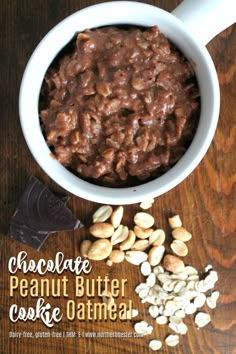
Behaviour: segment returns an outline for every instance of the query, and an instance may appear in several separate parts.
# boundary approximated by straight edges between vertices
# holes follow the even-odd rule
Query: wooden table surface
[[[28,177],[33,174],[55,192],[64,192],[40,168],[32,157],[24,140],[20,127],[18,109],[18,94],[23,71],[32,52],[38,43],[50,29],[65,17],[82,8],[100,2],[89,0],[1,0],[1,62],[0,81],[1,89],[0,150],[1,154],[0,165],[0,272],[1,276],[0,289],[0,311],[1,329],[0,354],[83,353],[98,354],[107,353],[151,353],[148,347],[149,340],[155,337],[162,340],[169,331],[167,326],[155,326],[153,334],[142,338],[92,338],[91,332],[101,333],[134,332],[131,321],[82,321],[65,319],[67,298],[48,297],[45,301],[54,306],[60,306],[64,315],[63,319],[50,330],[40,320],[12,323],[9,319],[9,308],[13,304],[27,308],[35,305],[37,299],[30,296],[22,297],[17,290],[12,298],[9,293],[9,280],[8,261],[10,257],[16,257],[20,251],[26,251],[29,259],[54,259],[57,251],[64,252],[65,258],[75,259],[79,254],[78,245],[88,232],[84,229],[51,235],[43,246],[40,252],[9,239],[6,235],[10,220]],[[215,288],[221,292],[216,310],[208,310],[212,318],[212,322],[199,331],[194,324],[192,315],[187,319],[188,333],[180,338],[180,344],[174,349],[163,345],[161,353],[226,354],[236,353],[236,245],[235,241],[236,233],[236,129],[235,125],[236,107],[236,26],[231,26],[212,40],[207,46],[215,64],[219,79],[221,91],[221,108],[219,122],[214,139],[204,159],[191,175],[176,188],[156,199],[150,211],[154,215],[160,226],[167,230],[167,244],[171,239],[166,217],[174,213],[179,213],[185,226],[192,232],[193,237],[189,244],[189,252],[184,263],[193,265],[202,273],[206,264],[212,264],[220,277]],[[143,279],[137,267],[125,262],[109,267],[102,262],[91,262],[93,269],[86,279],[94,279],[108,275],[109,279],[128,279],[124,300],[133,299],[134,307],[139,309],[137,320],[145,319],[153,325],[146,306],[140,303],[134,291],[135,286]],[[98,205],[71,195],[68,207],[87,225]],[[9,338],[9,332],[51,333],[51,338]],[[169,11],[173,10],[180,1],[176,0],[146,1]],[[136,204],[125,207],[125,222],[131,227],[133,214],[140,208]],[[67,271],[63,274],[68,276],[70,297],[78,302],[87,302],[86,297],[74,299],[73,294],[74,274]],[[52,331],[59,332],[81,332],[81,338],[53,338]],[[19,278],[29,281],[34,278],[41,279],[40,275],[31,273],[24,274],[20,273]],[[55,278],[55,274],[47,274],[48,279]],[[94,301],[99,301],[95,295]]]

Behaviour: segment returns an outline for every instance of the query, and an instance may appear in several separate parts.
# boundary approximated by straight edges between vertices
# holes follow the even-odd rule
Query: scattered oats
[[[135,332],[142,335],[149,335],[151,334],[153,330],[153,326],[149,325],[146,321],[142,321],[135,323],[134,328]]]
[[[189,305],[190,301],[189,299],[183,296],[176,296],[175,299],[176,304],[177,302],[178,307],[183,309],[184,308]]]
[[[169,317],[173,315],[175,310],[173,309],[164,309],[163,314],[164,316]]]
[[[145,302],[147,302],[146,299],[149,292],[149,288],[148,287],[144,289],[143,289],[138,293],[140,294],[138,294],[141,299],[145,299]]]
[[[189,275],[188,277],[188,281],[193,281],[191,280],[198,281],[199,279],[199,275]]]
[[[171,274],[170,278],[171,276],[171,279],[176,280],[186,280],[188,277],[186,273],[182,272],[174,274]]]
[[[141,274],[145,276],[149,276],[151,273],[151,267],[149,262],[147,261],[146,261],[142,263],[140,268]]]
[[[186,288],[188,290],[194,290],[195,289],[195,285],[196,281],[192,280],[190,281],[188,281]]]
[[[150,289],[149,294],[152,295],[159,295],[159,293],[163,291],[162,287],[158,284],[156,284]]]
[[[177,345],[178,343],[179,345],[179,336],[174,334],[170,334],[172,335],[168,335],[165,339],[165,342],[168,346],[173,347]]]
[[[207,325],[211,320],[211,318],[209,314],[202,312],[200,312],[196,314],[195,318],[195,322],[198,327],[201,328]]]
[[[135,289],[135,291],[138,295],[139,294],[141,290],[146,289],[148,288],[146,283],[141,283],[137,285]]]
[[[125,320],[127,319],[131,319],[137,316],[138,316],[139,312],[137,309],[134,309],[130,310],[132,311],[128,310],[124,313],[122,313],[121,318],[121,319]]]
[[[210,270],[210,272],[203,281],[204,287],[205,285],[206,290],[210,290],[214,288],[215,284],[218,280],[218,276],[216,271]]]
[[[191,303],[187,305],[184,309],[184,310],[186,314],[191,314],[195,313],[197,309],[195,305],[193,304],[195,303]]]
[[[218,282],[218,275],[216,271],[212,270],[210,270],[210,274],[216,283],[217,280]]]
[[[185,313],[184,310],[180,309],[178,310],[174,313],[176,317],[183,318],[185,317]]]
[[[187,333],[188,329],[188,328],[185,323],[181,323],[179,326],[179,332],[180,334],[185,335]]]
[[[161,349],[162,345],[162,342],[159,340],[154,339],[150,341],[149,344],[149,348],[153,350],[154,351],[159,351],[157,350]]]
[[[156,318],[156,323],[160,324],[161,325],[167,324],[168,320],[168,318],[166,316],[162,315],[157,317]],[[160,309],[159,310],[160,312]]]
[[[208,307],[212,309],[216,308],[216,304],[220,294],[219,291],[214,291],[211,295],[206,298],[206,303]]]
[[[186,281],[182,280],[180,281],[178,281],[175,286],[173,290],[174,290],[175,293],[178,293],[182,288],[186,286]]]
[[[178,308],[176,302],[173,300],[168,300],[167,302],[166,300],[165,306],[165,310],[169,310],[169,311],[173,312],[172,315]]]
[[[196,307],[196,308],[200,308],[205,304],[206,300],[206,295],[204,293],[200,293],[194,300],[194,302],[193,302]]]
[[[200,294],[197,291],[193,290],[189,290],[182,288],[179,293],[178,295],[183,296],[185,296],[187,299],[192,300],[197,296]]]
[[[169,322],[173,323],[178,324],[182,323],[182,319],[179,317],[175,315],[173,315],[169,317]]]
[[[164,273],[157,274],[157,279],[163,284],[168,284],[168,283],[170,284],[172,280],[171,279],[170,275],[168,273],[164,272]]]
[[[213,301],[210,296],[208,298],[207,296],[206,302],[207,306],[211,309],[217,308],[216,307],[216,302]]]
[[[203,280],[201,280],[196,282],[195,283],[195,290],[202,293],[206,292],[208,290],[206,286],[204,284]]]
[[[219,291],[214,291],[211,295],[211,297],[216,303],[220,295],[220,292]]]
[[[133,318],[137,316],[138,316],[139,312],[137,309],[132,309],[131,312],[131,318]],[[128,314],[130,311],[131,310],[127,310]]]
[[[210,264],[205,267],[205,271],[206,273],[213,269],[213,266]]]
[[[188,275],[190,276],[191,275],[198,275],[198,273],[197,269],[192,266],[185,266],[184,272]]]
[[[142,299],[141,302],[142,303],[148,303],[152,305],[156,305],[155,306],[159,304],[159,302],[158,298],[152,295],[148,295]]]
[[[177,282],[177,281],[168,282],[170,281],[163,283],[163,290],[168,291],[166,292],[171,292],[173,291],[175,286]]]
[[[172,322],[170,323],[169,324],[169,328],[170,328],[175,332],[183,335],[187,333],[187,326],[182,322],[178,324]]]
[[[150,315],[152,316],[150,317],[156,318],[159,314],[159,310],[158,306],[154,305],[150,305],[152,306],[149,306],[148,310]]]
[[[153,269],[153,271],[157,276],[157,274],[164,273],[164,269],[161,265],[157,265],[159,266],[155,266]]]
[[[146,282],[146,283],[149,287],[153,287],[155,285],[156,281],[156,277],[154,273],[152,273],[147,277]]]

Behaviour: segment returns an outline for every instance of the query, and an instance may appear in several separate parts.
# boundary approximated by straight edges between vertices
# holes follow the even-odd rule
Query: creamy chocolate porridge
[[[59,56],[58,60],[53,63],[46,74],[41,93],[40,104],[40,117],[45,138],[53,154],[59,162],[79,176],[94,183],[109,186],[128,186],[140,184],[161,175],[180,159],[192,141],[198,123],[200,107],[199,92],[193,67],[156,27],[144,29],[132,27],[126,29],[121,27],[105,27],[94,30],[87,30],[77,35],[72,51]]]

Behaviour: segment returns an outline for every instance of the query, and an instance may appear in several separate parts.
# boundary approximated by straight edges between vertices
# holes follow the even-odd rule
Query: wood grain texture
[[[0,36],[1,46],[1,67],[0,76],[1,98],[0,141],[1,158],[0,163],[0,302],[0,354],[38,354],[87,353],[91,354],[124,353],[152,353],[148,348],[149,339],[156,337],[162,339],[169,332],[165,326],[155,326],[154,333],[151,337],[137,338],[38,338],[25,338],[19,339],[9,338],[9,331],[49,331],[40,321],[12,324],[9,320],[8,309],[13,302],[25,307],[34,305],[37,300],[29,297],[23,298],[17,295],[12,299],[9,295],[9,284],[8,259],[23,250],[28,253],[28,257],[37,260],[41,258],[53,259],[57,251],[62,251],[66,258],[75,258],[79,255],[78,243],[88,235],[85,229],[51,235],[39,253],[6,237],[7,228],[20,196],[29,175],[33,174],[54,191],[63,191],[37,166],[26,145],[20,127],[18,113],[18,96],[21,78],[26,64],[36,45],[47,32],[62,19],[75,11],[100,1],[79,0],[32,0],[1,0]],[[213,322],[201,330],[197,330],[193,323],[192,316],[187,319],[188,329],[187,335],[181,337],[180,345],[173,349],[163,346],[161,353],[196,354],[236,354],[236,245],[235,241],[236,233],[236,130],[235,126],[236,106],[236,29],[235,24],[217,36],[207,46],[215,64],[221,88],[221,108],[219,122],[214,139],[204,159],[192,174],[175,189],[156,199],[151,211],[160,226],[167,230],[168,240],[170,240],[170,231],[167,224],[167,217],[176,212],[180,214],[184,224],[193,234],[193,238],[189,245],[189,253],[186,258],[186,263],[192,264],[202,272],[206,264],[212,264],[220,276],[216,287],[221,293],[217,308],[211,312]],[[110,279],[128,278],[128,284],[124,298],[133,300],[135,307],[139,309],[139,319],[145,319],[154,325],[148,314],[147,306],[142,305],[134,293],[134,287],[143,279],[136,267],[124,262],[109,268],[102,262],[92,262],[93,269],[88,279],[108,275]],[[119,321],[83,322],[63,320],[53,328],[57,331],[104,332],[133,332],[132,323]],[[87,225],[98,205],[71,195],[69,206],[75,215],[79,216],[83,223]],[[146,1],[171,12],[180,1],[167,0]],[[131,226],[134,213],[138,209],[138,205],[125,206],[125,223]],[[50,298],[50,303],[54,306],[60,306],[65,313],[66,299]],[[74,281],[74,274],[66,272],[71,285]],[[28,273],[25,277],[29,280],[36,276]],[[73,295],[73,288],[68,289]],[[100,301],[95,296],[94,301]],[[49,279],[54,277],[49,274]]]

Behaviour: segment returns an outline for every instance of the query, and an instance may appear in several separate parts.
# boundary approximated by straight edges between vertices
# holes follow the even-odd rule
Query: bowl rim
[[[130,204],[139,202],[143,200],[162,195],[183,181],[196,167],[200,162],[206,153],[214,136],[218,120],[220,105],[219,83],[213,62],[206,48],[195,40],[191,34],[186,31],[185,25],[178,19],[171,14],[159,8],[149,4],[130,1],[117,1],[97,4],[90,6],[78,11],[67,17],[50,30],[37,46],[28,62],[24,72],[20,88],[19,99],[19,109],[21,126],[25,140],[32,154],[39,165],[55,182],[68,191],[82,198],[95,202],[113,204]],[[203,121],[201,112],[198,128],[193,140],[187,151],[183,156],[171,169],[161,176],[149,182],[134,187],[114,188],[99,186],[83,180],[69,171],[57,161],[51,157],[51,152],[43,136],[40,126],[38,110],[38,103],[39,95],[43,79],[42,72],[45,69],[44,75],[53,58],[59,53],[49,46],[55,38],[61,34],[60,43],[64,41],[64,46],[56,45],[60,50],[67,44],[73,32],[72,29],[67,30],[71,23],[75,26],[76,21],[87,18],[89,14],[93,16],[104,11],[107,13],[111,10],[115,13],[120,10],[125,6],[130,11],[135,11],[151,13],[154,18],[165,17],[165,21],[175,27],[179,31],[175,36],[180,33],[184,36],[184,46],[192,45],[192,47],[202,61],[205,70],[208,74],[208,81],[202,79],[199,81],[200,89],[204,91],[211,90],[212,102],[205,115],[209,115],[211,119]],[[201,71],[196,69],[197,76],[202,75]],[[103,23],[103,25],[110,25],[111,17],[107,23]],[[40,61],[40,67],[44,69],[37,70],[37,66]],[[29,91],[31,97],[33,101],[29,101]],[[29,126],[29,120],[34,119]],[[34,104],[37,96],[37,105]],[[134,24],[130,19],[129,24]],[[171,34],[172,29],[167,29]],[[169,39],[170,36],[164,32]],[[208,102],[204,102],[206,107]],[[35,139],[31,139],[33,134]],[[126,20],[124,23],[128,24]],[[38,149],[39,145],[41,150]]]

